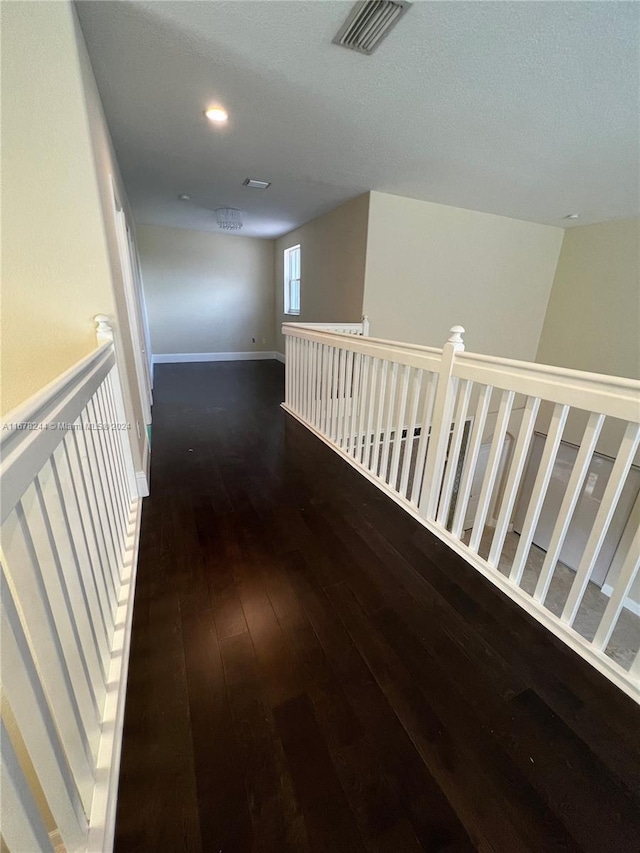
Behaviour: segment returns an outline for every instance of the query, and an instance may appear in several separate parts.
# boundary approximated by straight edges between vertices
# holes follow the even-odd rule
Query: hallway
[[[637,851],[640,834],[640,709],[278,407],[283,397],[283,366],[274,361],[162,365],[156,368],[151,495],[144,503],[116,829],[116,851],[306,852],[346,851],[533,851]]]

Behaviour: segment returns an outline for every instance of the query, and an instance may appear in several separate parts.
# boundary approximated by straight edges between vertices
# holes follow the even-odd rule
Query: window
[[[284,250],[284,313],[292,315],[300,315],[300,244]]]

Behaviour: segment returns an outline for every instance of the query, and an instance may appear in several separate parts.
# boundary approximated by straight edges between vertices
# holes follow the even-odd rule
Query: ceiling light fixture
[[[211,122],[216,123],[222,123],[226,122],[228,118],[228,114],[223,108],[219,107],[212,107],[205,110],[204,114]]]
[[[577,213],[572,213],[563,217],[564,219],[569,220],[577,220],[581,214]]]
[[[179,200],[186,201],[190,200],[191,196],[185,193],[183,193],[178,196],[178,198]]]
[[[237,209],[225,207],[222,207],[215,210],[217,224],[221,229],[231,231],[239,231],[243,226],[242,211]]]
[[[270,186],[271,182],[259,180],[258,179],[246,178],[242,185],[252,188],[264,190]]]

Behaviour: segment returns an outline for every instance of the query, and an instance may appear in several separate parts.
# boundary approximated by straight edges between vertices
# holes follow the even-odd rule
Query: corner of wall
[[[541,350],[544,348],[543,339],[545,332],[545,328],[548,319],[553,297],[554,289],[556,287],[562,252],[566,242],[569,229],[563,229],[563,236],[559,244],[552,283],[548,293],[543,321],[541,327],[536,350],[535,363],[541,363]]]

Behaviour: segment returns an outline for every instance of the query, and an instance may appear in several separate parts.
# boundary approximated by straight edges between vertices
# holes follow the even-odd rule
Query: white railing
[[[98,348],[3,421],[1,434],[2,651],[1,668],[2,758],[2,845],[12,851],[112,850],[112,846],[140,510],[121,387],[111,331],[105,316],[98,316]]]
[[[286,346],[285,408],[530,613],[633,697],[640,701],[640,616],[622,608],[635,605],[628,597],[640,569],[639,497],[628,521],[628,509],[638,493],[629,476],[640,441],[640,382],[464,352],[461,327],[454,327],[446,344],[440,349],[336,333],[305,324],[283,324]],[[564,490],[545,550],[533,548],[549,488],[567,439],[574,445],[575,459],[566,471]],[[579,540],[580,552],[570,569],[560,559],[565,550],[575,549],[576,506],[595,497],[597,510]],[[604,546],[614,536],[616,572],[607,575],[608,598],[591,582]],[[613,635],[624,627],[625,654],[615,660],[610,646]],[[602,488],[588,467],[596,460],[610,472]],[[542,442],[541,458],[534,460],[533,441]],[[515,518],[519,518],[517,534],[512,531]],[[613,536],[622,523],[622,535]]]
[[[294,324],[300,328],[305,328],[318,330],[327,332],[331,332],[361,336],[369,336],[369,320],[365,315],[361,322],[351,323],[300,323]]]

